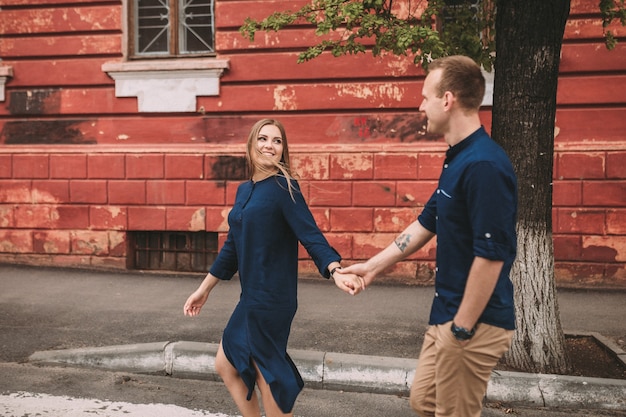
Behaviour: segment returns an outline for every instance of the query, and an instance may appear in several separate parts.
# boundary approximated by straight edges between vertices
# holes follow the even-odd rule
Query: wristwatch
[[[475,333],[475,327],[470,330],[469,330],[465,328],[457,326],[453,322],[451,326],[451,331],[453,335],[457,340],[462,341],[470,340],[474,335]]]

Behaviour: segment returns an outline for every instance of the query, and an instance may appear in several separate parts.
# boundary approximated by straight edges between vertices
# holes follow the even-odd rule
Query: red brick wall
[[[424,119],[417,111],[424,74],[405,57],[360,55],[338,58],[326,54],[306,64],[296,64],[297,52],[316,41],[309,28],[298,26],[277,33],[259,34],[253,44],[242,38],[237,30],[246,16],[261,18],[276,10],[297,7],[292,0],[216,0],[216,47],[219,58],[229,60],[229,70],[222,75],[219,96],[198,98],[197,112],[158,114],[137,113],[137,98],[116,98],[114,81],[102,70],[103,63],[124,61],[122,0],[3,0],[0,12],[0,66],[11,66],[13,75],[6,84],[6,100],[0,103],[0,262],[77,266],[125,268],[127,230],[203,230],[220,232],[222,241],[227,227],[226,216],[240,179],[243,143],[251,125],[261,117],[278,117],[285,125],[304,191],[319,225],[348,262],[367,258],[386,246],[417,214],[436,184],[445,147],[441,140],[425,135]],[[626,288],[626,133],[626,43],[621,41],[613,52],[605,50],[596,2],[573,0],[564,40],[557,100],[554,182],[554,236],[557,280],[560,285]],[[433,244],[391,270],[389,278],[418,283],[431,281]],[[488,128],[492,121],[489,107],[480,115]],[[314,268],[302,253],[302,271],[311,272]],[[611,28],[620,39],[626,35],[624,28],[616,24]]]
[[[236,179],[213,170],[221,156],[241,167],[243,146],[232,145],[224,147],[207,146],[196,149],[171,146],[131,151],[100,148],[92,154],[89,148],[32,148],[23,153],[0,153],[0,262],[117,268],[126,268],[126,230],[218,231],[222,243],[227,231],[226,217],[243,171],[234,169]],[[349,263],[370,257],[386,246],[415,218],[435,187],[445,147],[438,142],[426,147],[368,145],[359,147],[334,145],[325,147],[294,145],[292,151],[295,168],[299,174],[303,192],[321,229]],[[626,287],[625,261],[626,243],[626,150],[596,151],[570,149],[556,152],[554,191],[554,234],[557,281],[562,286]],[[414,283],[431,283],[434,254],[434,242],[391,270],[388,279]],[[315,273],[314,268],[306,253],[301,251],[302,273]]]
[[[558,152],[555,161],[555,176],[553,200],[553,227],[557,276],[562,285],[609,286],[626,287],[626,191],[626,147],[619,146],[611,150],[589,149],[585,147]]]

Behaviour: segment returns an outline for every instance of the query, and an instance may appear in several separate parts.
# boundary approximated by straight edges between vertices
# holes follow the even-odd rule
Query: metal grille
[[[129,269],[135,269],[192,272],[206,272],[214,261],[218,251],[218,237],[216,232],[169,232],[149,231],[147,232],[129,232],[130,249],[129,254]]]
[[[170,35],[170,9],[168,3],[169,0],[139,0],[135,3],[137,20],[136,26],[137,52],[140,54],[165,54],[169,53]]]
[[[214,53],[214,0],[134,0],[132,9],[135,44],[134,53],[139,56],[161,55],[170,56],[209,53]]]
[[[213,1],[209,0],[180,0],[180,7],[182,11],[180,14],[179,33],[180,53],[186,53],[213,52],[214,36],[214,24]]]

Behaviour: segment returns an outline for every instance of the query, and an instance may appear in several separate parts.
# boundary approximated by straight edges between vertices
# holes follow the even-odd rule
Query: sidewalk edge
[[[218,344],[184,341],[166,342],[36,352],[28,358],[31,363],[45,365],[68,365],[99,368],[104,370],[140,373],[159,373],[179,378],[220,380],[214,368]],[[529,374],[516,372],[494,371],[487,390],[487,400],[514,404],[547,407],[572,407],[594,409],[626,410],[626,380],[593,378],[542,374]],[[290,354],[308,387],[321,389],[401,395],[408,395],[417,360],[410,359],[300,350],[289,350]]]

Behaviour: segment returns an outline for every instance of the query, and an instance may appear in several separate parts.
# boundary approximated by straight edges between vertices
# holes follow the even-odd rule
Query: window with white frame
[[[107,62],[102,65],[102,70],[115,80],[115,97],[137,97],[138,112],[195,112],[197,108],[197,96],[219,96],[220,78],[225,70],[229,69],[229,60],[217,57],[215,42],[215,29],[214,0],[124,0],[127,17],[127,23],[124,30],[127,47],[124,52],[124,59]]]
[[[214,0],[129,0],[130,55],[134,58],[163,57],[205,56],[214,54],[214,37],[215,33],[214,16]]]

